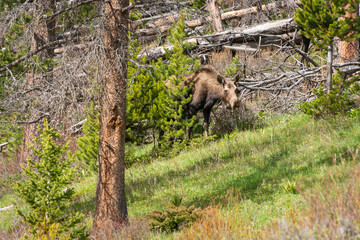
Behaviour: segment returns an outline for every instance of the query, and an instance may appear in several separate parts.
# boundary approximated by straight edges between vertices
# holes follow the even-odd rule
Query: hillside
[[[305,214],[312,204],[308,200],[313,194],[326,191],[337,195],[335,188],[346,182],[351,168],[358,169],[357,147],[360,139],[360,121],[352,118],[337,118],[333,120],[315,120],[302,114],[277,117],[266,114],[257,128],[228,135],[218,141],[209,142],[195,147],[190,146],[174,157],[157,159],[147,164],[136,164],[126,170],[126,190],[130,221],[129,230],[122,234],[131,234],[139,239],[171,239],[175,238],[186,239],[240,239],[276,238],[279,233],[272,227],[279,225],[278,230],[283,228],[280,222],[288,222],[286,230],[291,229],[288,225],[310,222]],[[175,198],[181,198],[181,205],[208,208],[207,221],[200,221],[193,226],[171,234],[151,232],[142,219],[149,213],[155,210],[163,210]],[[73,208],[86,214],[86,223],[90,228],[94,211],[94,203],[96,183],[96,176],[82,177],[75,185],[79,201],[74,203]],[[14,208],[0,213],[1,238],[13,237],[23,231]],[[22,208],[19,200],[9,191],[1,197],[0,208],[14,204]],[[329,181],[330,174],[335,174],[335,184],[331,185]],[[317,202],[319,208],[329,201]],[[322,227],[320,221],[318,228]],[[350,208],[354,205],[348,204]]]

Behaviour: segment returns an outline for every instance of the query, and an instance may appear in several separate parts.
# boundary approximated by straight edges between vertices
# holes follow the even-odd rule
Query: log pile
[[[288,18],[290,19],[286,19],[269,22],[249,28],[242,30],[228,30],[214,34],[210,34],[201,36],[190,37],[187,41],[190,43],[193,43],[193,50],[200,50],[203,52],[209,51],[216,47],[232,44],[238,43],[251,42],[257,42],[261,38],[261,42],[266,42],[272,40],[282,40],[288,38],[294,38],[296,35],[296,31],[297,27],[295,23],[292,18]],[[171,44],[166,46],[162,46],[150,49],[145,49],[140,53],[139,57],[144,56],[149,60],[156,59],[162,57],[165,53],[165,49],[172,50]]]
[[[145,26],[145,28],[136,30],[136,33],[141,36],[148,36],[160,33],[166,33],[170,29],[172,24],[176,21],[178,17],[178,13],[171,13],[162,14],[137,20],[132,23],[132,27],[135,29],[143,25]],[[222,13],[220,17],[222,21],[234,19],[239,19],[244,16],[249,14],[258,13],[259,9],[256,7],[250,7],[252,8],[241,9],[239,10]],[[284,1],[275,2],[267,4],[261,6],[261,11],[272,11],[276,9],[280,9],[295,5],[299,5],[301,0],[286,0]],[[212,22],[212,17],[210,16],[208,17],[195,19],[186,21],[186,26],[189,28],[193,28],[198,27],[206,23]],[[212,12],[216,12],[213,9]]]

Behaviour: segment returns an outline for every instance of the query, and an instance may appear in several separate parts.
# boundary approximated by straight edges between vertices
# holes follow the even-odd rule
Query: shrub
[[[355,109],[351,109],[349,112],[349,116],[353,118],[360,119],[360,108],[353,108]]]
[[[237,74],[242,70],[242,67],[238,56],[232,58],[232,62],[230,66],[225,68],[225,75],[228,77],[233,77]]]
[[[199,8],[201,8],[206,4],[206,0],[192,0],[191,3],[193,7],[201,9]]]
[[[73,200],[75,191],[70,185],[76,170],[72,166],[73,162],[72,158],[65,158],[64,155],[68,148],[68,144],[62,145],[57,145],[55,141],[61,137],[59,133],[54,131],[48,124],[45,118],[42,131],[39,126],[41,133],[40,138],[33,138],[39,147],[30,146],[34,154],[38,159],[36,162],[28,158],[28,165],[22,168],[27,179],[16,183],[14,189],[25,202],[29,205],[30,209],[28,212],[17,210],[19,214],[27,225],[31,228],[30,232],[33,238],[37,239],[43,236],[48,236],[55,231],[57,235],[68,236],[73,239],[85,239],[87,235],[84,228],[76,226],[83,220],[83,214],[78,213],[74,214],[68,212],[71,200]]]
[[[228,134],[235,130],[245,130],[252,129],[255,125],[257,121],[257,116],[249,109],[243,105],[238,108],[234,109],[231,111],[223,108],[218,110],[213,113],[212,118],[214,120],[210,127],[211,132],[215,133],[220,137],[226,134]]]
[[[245,239],[243,235],[239,233],[239,230],[235,229],[242,226],[238,226],[234,227],[234,223],[230,220],[223,217],[219,209],[217,208],[208,208],[205,209],[202,217],[188,228],[181,232],[181,233],[176,239],[180,240],[189,239]],[[237,223],[237,225],[244,225],[246,224],[241,224]]]
[[[326,93],[321,86],[318,88],[313,90],[313,92],[316,97],[316,99],[310,102],[303,103],[301,106],[304,113],[318,118],[322,117],[335,116],[339,114],[346,114],[349,110],[355,106],[354,96],[359,94],[360,88],[359,84],[355,82],[357,82],[360,77],[354,77],[349,80],[344,80],[340,73],[333,76],[333,89]]]
[[[152,230],[157,230],[167,232],[175,231],[180,229],[180,227],[189,225],[198,218],[201,214],[201,209],[193,206],[187,208],[187,207],[181,205],[177,206],[171,204],[162,212],[158,211],[154,211],[148,214],[149,222],[150,220],[150,225]]]

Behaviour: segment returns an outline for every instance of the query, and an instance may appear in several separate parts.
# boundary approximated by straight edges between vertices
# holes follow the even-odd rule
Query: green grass
[[[182,204],[187,206],[194,205],[198,207],[219,206],[223,216],[231,216],[237,221],[246,221],[256,233],[277,219],[281,219],[290,209],[300,208],[305,204],[299,191],[310,189],[321,179],[327,175],[330,168],[334,167],[333,162],[334,156],[338,156],[350,149],[357,148],[360,141],[360,122],[355,119],[316,120],[304,115],[291,115],[293,116],[269,117],[263,127],[255,130],[239,132],[229,135],[224,138],[197,148],[190,148],[169,159],[159,159],[147,164],[138,164],[134,165],[126,171],[126,191],[128,203],[128,210],[130,218],[143,216],[152,211],[165,209],[174,195],[182,196]],[[91,176],[74,185],[77,191],[78,200],[73,208],[86,214],[86,223],[90,228],[94,211],[94,204],[96,184],[96,176]],[[10,229],[12,224],[10,216],[15,214],[11,211],[4,213],[0,213],[0,229]],[[0,201],[0,207],[11,204],[15,201],[14,197],[4,195]],[[154,235],[150,238],[161,239],[171,239],[180,233]]]

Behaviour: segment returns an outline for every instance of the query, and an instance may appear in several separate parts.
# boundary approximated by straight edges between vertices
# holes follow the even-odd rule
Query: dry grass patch
[[[307,207],[303,209],[296,219],[292,219],[287,216],[279,222],[277,230],[270,230],[271,234],[271,239],[360,239],[360,186],[358,182],[360,178],[360,164],[354,162],[359,160],[358,150],[353,151],[349,151],[338,157],[334,155],[334,164],[339,160],[342,162],[338,165],[336,165],[328,171],[328,176],[323,179],[311,190],[303,193]]]

